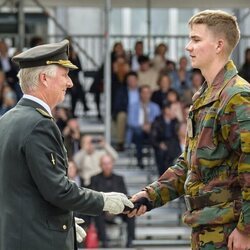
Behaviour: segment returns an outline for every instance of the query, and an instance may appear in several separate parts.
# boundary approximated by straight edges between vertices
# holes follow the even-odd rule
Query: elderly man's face
[[[100,165],[104,175],[106,176],[110,176],[112,174],[113,170],[113,161],[111,157],[107,155],[105,157],[104,155],[101,159]]]
[[[55,106],[63,101],[65,97],[66,91],[67,89],[72,87],[74,85],[73,84],[69,76],[68,75],[69,69],[59,66],[58,66],[56,71],[56,75],[54,77],[48,76],[47,77],[49,88],[49,94],[48,101],[52,104],[49,106],[55,107]]]

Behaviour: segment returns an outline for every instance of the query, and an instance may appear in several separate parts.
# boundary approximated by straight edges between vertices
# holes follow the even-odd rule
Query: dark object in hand
[[[143,197],[139,199],[134,202],[133,201],[134,207],[135,208],[132,208],[125,206],[125,208],[123,212],[128,212],[128,211],[130,212],[134,210],[135,209],[139,209],[141,205],[142,206],[143,205],[147,207],[147,211],[153,210],[152,209],[153,207],[152,202],[150,202],[147,198]]]
[[[101,141],[101,139],[97,138],[93,138],[92,141],[92,143],[100,143]]]

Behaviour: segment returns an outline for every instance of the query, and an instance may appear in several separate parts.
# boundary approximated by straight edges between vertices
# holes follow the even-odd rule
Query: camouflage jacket
[[[189,120],[185,151],[178,159],[175,165],[171,167],[156,181],[145,188],[153,202],[154,207],[158,207],[182,195],[200,196],[206,194],[216,194],[217,204],[194,210],[191,212],[187,211],[184,215],[184,222],[193,227],[201,225],[236,223],[239,230],[244,232],[250,234],[250,87],[249,83],[237,75],[237,70],[232,61],[229,61],[216,77],[212,85],[207,87],[206,81],[202,87],[193,97],[193,104],[190,109],[188,120]],[[220,198],[235,192],[239,192],[239,197],[237,200],[220,202]]]

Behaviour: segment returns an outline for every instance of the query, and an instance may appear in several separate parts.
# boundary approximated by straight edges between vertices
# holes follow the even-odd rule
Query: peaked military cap
[[[72,64],[70,60],[68,60],[69,42],[68,40],[67,40],[60,41],[62,42],[41,45],[31,48],[13,57],[12,60],[13,61],[18,64],[21,69],[24,68],[29,68],[54,64],[57,64],[64,67],[71,69],[75,69],[79,68],[76,65]]]

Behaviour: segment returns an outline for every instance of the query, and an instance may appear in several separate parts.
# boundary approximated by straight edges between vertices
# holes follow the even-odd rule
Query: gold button
[[[63,225],[63,229],[66,230],[67,228],[67,226],[65,225]]]

